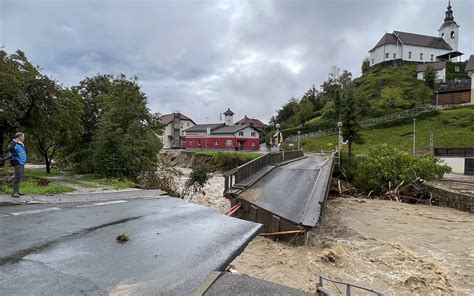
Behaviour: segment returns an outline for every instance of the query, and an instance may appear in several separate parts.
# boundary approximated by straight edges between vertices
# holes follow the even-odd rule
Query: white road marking
[[[115,200],[117,201],[101,202],[100,202],[92,204],[76,206],[76,208],[83,208],[88,207],[99,206],[111,204],[125,203],[128,201],[124,200]]]
[[[44,212],[55,211],[60,210],[60,208],[54,207],[50,208],[44,209],[33,210],[29,210],[27,211],[15,212],[9,214],[15,216],[16,216],[32,214],[42,213]]]
[[[105,205],[110,204],[125,203],[128,201],[124,200],[117,200],[115,201],[103,202],[92,204],[95,205]]]

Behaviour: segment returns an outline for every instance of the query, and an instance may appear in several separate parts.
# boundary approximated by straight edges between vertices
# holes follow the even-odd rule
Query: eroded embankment
[[[183,168],[192,168],[193,166],[206,165],[213,165],[213,157],[208,155],[196,154],[191,152],[183,151],[176,151],[170,150],[166,151],[160,152],[160,157],[165,163],[169,163],[171,166],[175,166]]]

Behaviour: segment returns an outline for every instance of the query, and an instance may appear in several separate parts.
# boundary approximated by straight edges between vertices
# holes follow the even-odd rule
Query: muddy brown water
[[[413,205],[390,201],[347,198],[335,198],[329,200],[326,216],[320,228],[313,233],[307,246],[294,246],[261,237],[254,239],[239,257],[231,263],[231,268],[240,273],[314,293],[318,275],[373,288],[391,295],[474,295],[474,214],[448,208],[423,205]],[[197,194],[192,196],[191,201],[211,207],[222,213],[229,209],[228,201],[222,198],[223,182],[222,176],[215,174],[205,189],[207,195]],[[179,183],[183,184],[190,170],[182,170],[185,174]],[[334,291],[339,292],[333,284],[327,286]],[[368,295],[354,292],[353,295]],[[337,287],[343,292],[343,287]]]

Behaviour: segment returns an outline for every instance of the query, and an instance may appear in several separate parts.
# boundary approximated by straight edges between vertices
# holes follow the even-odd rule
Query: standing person
[[[8,149],[10,161],[15,173],[13,184],[13,190],[12,197],[18,198],[23,194],[19,192],[20,182],[23,177],[24,171],[24,166],[27,160],[27,151],[24,145],[25,135],[19,131],[15,136],[15,137],[9,145]]]

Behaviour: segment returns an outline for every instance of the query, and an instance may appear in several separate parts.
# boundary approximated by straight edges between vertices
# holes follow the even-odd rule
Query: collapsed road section
[[[277,237],[281,240],[286,240],[300,244],[306,243],[308,231],[315,227],[323,216],[334,163],[332,155],[312,155],[283,165],[278,165],[267,172],[260,178],[244,189],[235,197],[237,207],[236,216],[246,220],[257,222],[264,225],[262,235]]]
[[[137,295],[190,295],[204,284],[211,273],[224,271],[227,266],[261,230],[261,225],[219,214],[211,209],[174,198],[162,197],[156,200],[137,200],[100,206],[62,209],[21,216],[9,216],[0,218],[2,226],[0,230],[0,289],[3,295],[98,295],[121,293]],[[121,243],[115,239],[121,234],[128,239]]]

